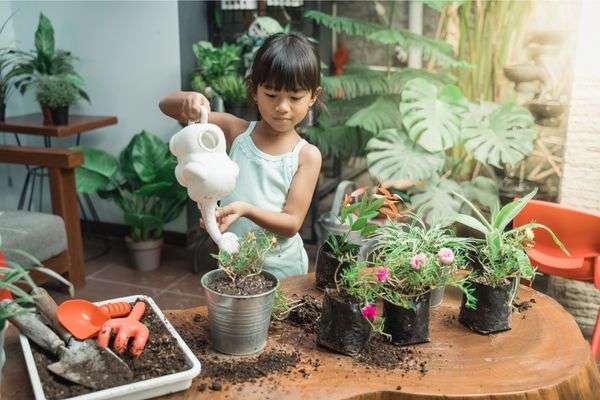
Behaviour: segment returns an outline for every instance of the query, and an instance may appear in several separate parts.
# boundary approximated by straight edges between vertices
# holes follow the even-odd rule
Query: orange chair
[[[528,251],[528,255],[532,263],[542,273],[576,280],[593,282],[596,288],[600,288],[600,215],[587,212],[563,205],[539,200],[531,200],[513,221],[513,226],[517,227],[532,222],[538,222],[549,227],[565,245],[569,252],[570,257],[563,253],[547,232],[541,229],[535,229],[535,246]],[[594,331],[592,342],[592,352],[595,359],[600,359],[600,312],[599,312]]]

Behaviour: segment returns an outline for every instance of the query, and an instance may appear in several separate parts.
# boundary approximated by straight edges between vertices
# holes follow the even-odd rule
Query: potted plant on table
[[[402,345],[421,343],[429,341],[430,296],[434,289],[448,285],[454,286],[463,291],[466,299],[472,301],[466,281],[455,276],[456,272],[464,265],[467,250],[471,248],[469,239],[455,237],[450,231],[439,226],[429,227],[417,216],[413,216],[410,222],[391,222],[378,229],[371,240],[373,249],[369,255],[370,262],[378,267],[378,277],[372,289],[383,302],[384,332],[390,335],[393,342]]]
[[[348,227],[345,233],[337,235],[330,235],[318,252],[315,275],[317,289],[336,288],[336,280],[347,266],[348,267],[358,253],[360,246],[361,238],[367,237],[377,230],[378,225],[370,221],[379,215],[380,209],[384,206],[386,199],[372,196],[365,192],[359,198],[346,197],[339,216],[340,223]]]
[[[266,254],[277,246],[276,237],[261,230],[248,232],[240,242],[239,252],[232,254],[222,250],[214,256],[218,261],[219,269],[208,272],[202,277],[201,282],[206,295],[212,347],[219,352],[236,355],[252,354],[262,350],[266,344],[275,293],[279,285],[278,279],[272,274],[263,270],[263,265]]]
[[[67,125],[69,118],[69,106],[73,104],[79,96],[78,89],[62,76],[43,75],[36,82],[36,98],[42,107],[49,109],[51,116],[51,121],[53,125]]]
[[[123,212],[125,222],[130,228],[129,234],[125,239],[131,255],[133,266],[142,271],[149,271],[158,268],[163,244],[163,229],[165,224],[175,219],[182,211],[187,201],[187,190],[177,183],[174,172],[177,162],[175,157],[170,154],[167,143],[155,135],[142,131],[133,137],[125,149],[121,152],[118,160],[110,154],[99,149],[83,148],[85,163],[76,169],[77,189],[79,193],[97,193],[101,198],[112,199]]]
[[[73,86],[79,96],[89,101],[89,97],[83,88],[84,82],[82,78],[75,70],[73,64],[77,59],[70,52],[55,48],[54,30],[51,22],[42,12],[40,15],[37,29],[35,33],[35,50],[27,52],[19,52],[19,57],[18,64],[15,69],[15,74],[19,79],[15,80],[15,85],[23,95],[27,91],[30,85],[35,84],[41,79],[48,75],[60,78],[69,83]],[[50,110],[45,105],[41,104],[44,119],[44,123],[48,124],[52,122]]]
[[[375,289],[376,279],[372,269],[366,261],[353,260],[341,273],[340,279],[336,283],[336,289],[326,288],[322,304],[322,310],[317,337],[317,344],[342,354],[354,356],[366,349],[373,331],[382,332],[382,319],[378,318],[375,303],[378,294]]]
[[[247,93],[245,83],[242,77],[236,74],[230,74],[221,77],[214,81],[212,88],[221,96],[224,102],[224,106],[226,111],[241,118],[245,117],[245,104],[247,97]]]
[[[569,254],[563,244],[549,228],[539,223],[531,223],[506,230],[509,225],[536,193],[537,189],[524,197],[507,204],[500,209],[498,205],[492,209],[491,217],[487,219],[475,205],[463,197],[462,199],[473,211],[477,218],[463,214],[456,215],[454,220],[484,234],[484,239],[475,239],[475,257],[471,266],[472,270],[468,280],[473,289],[474,302],[463,299],[460,311],[459,321],[474,331],[484,334],[492,333],[511,329],[511,319],[512,303],[517,290],[520,278],[531,279],[535,277],[535,269],[531,264],[525,249],[533,245],[534,236],[532,230],[538,228],[546,230],[564,253]]]

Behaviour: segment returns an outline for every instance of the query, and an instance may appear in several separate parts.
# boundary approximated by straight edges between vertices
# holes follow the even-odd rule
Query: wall
[[[91,105],[81,101],[72,112],[101,115],[116,115],[119,119],[118,125],[83,134],[81,145],[99,147],[117,156],[133,135],[144,129],[158,135],[166,140],[179,129],[178,124],[159,113],[157,104],[160,97],[181,87],[178,8],[177,1],[164,2],[147,1],[125,2],[76,1],[70,2],[23,2],[11,1],[0,4],[0,17],[3,21],[10,13],[17,11],[7,30],[6,40],[15,39],[20,48],[32,50],[35,30],[41,11],[54,23],[56,46],[73,52],[80,59],[75,68],[86,79],[87,91],[92,100]],[[24,176],[24,168],[0,165],[0,208],[15,208]],[[23,97],[17,93],[8,101],[7,116],[40,111],[32,92]],[[122,223],[121,211],[111,203],[96,198],[95,203],[102,221]],[[168,225],[166,229],[185,232],[185,212],[179,219]],[[29,145],[42,146],[41,138],[27,137],[22,136]],[[14,143],[13,135],[1,134],[0,141],[9,144]],[[74,139],[56,141],[57,145],[68,147],[74,143]],[[46,195],[46,210],[50,203]]]

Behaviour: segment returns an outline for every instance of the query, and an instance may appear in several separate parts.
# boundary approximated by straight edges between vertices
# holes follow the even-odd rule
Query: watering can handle
[[[351,192],[356,189],[356,185],[353,181],[345,180],[338,184],[335,194],[333,202],[331,208],[331,214],[337,217],[339,215],[343,198],[349,188]]]
[[[208,123],[208,115],[209,111],[207,107],[203,106],[201,106],[200,109],[200,120],[199,122],[203,124]],[[199,121],[188,121],[188,125],[198,122]]]

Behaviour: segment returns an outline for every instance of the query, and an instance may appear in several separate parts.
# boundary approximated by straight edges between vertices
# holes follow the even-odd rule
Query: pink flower
[[[419,270],[424,263],[426,262],[427,258],[427,257],[424,253],[420,253],[414,256],[413,256],[410,262],[411,267],[415,270]]]
[[[380,282],[384,282],[389,278],[390,274],[390,272],[388,268],[386,267],[379,267],[376,272],[376,276],[378,281]]]
[[[377,315],[377,308],[375,304],[371,303],[369,303],[362,307],[361,311],[364,317],[370,320],[374,320]]]
[[[444,265],[451,265],[454,260],[454,254],[452,250],[448,248],[441,248],[437,254],[439,262]]]

